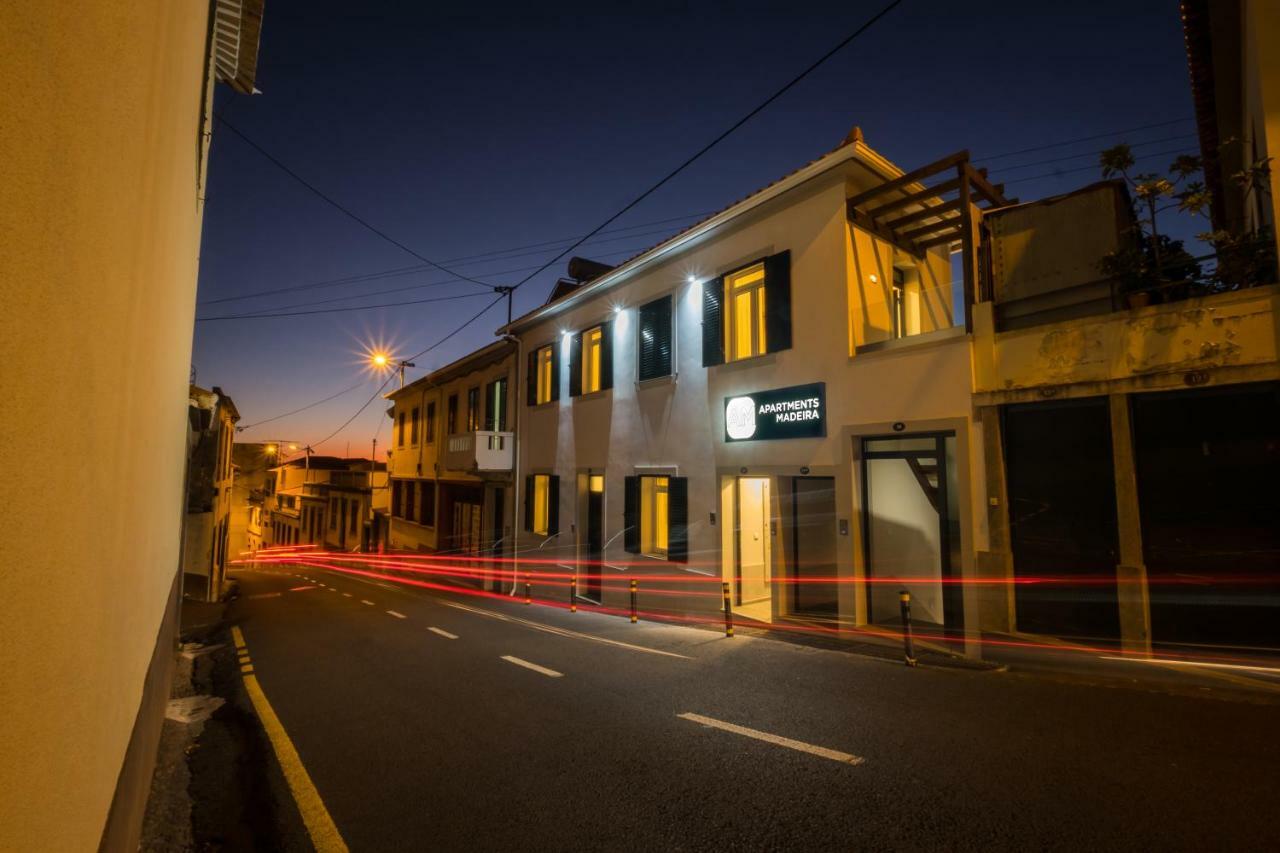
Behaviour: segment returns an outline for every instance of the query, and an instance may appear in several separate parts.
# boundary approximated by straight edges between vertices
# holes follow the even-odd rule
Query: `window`
[[[531,405],[540,405],[558,398],[558,390],[555,373],[555,344],[548,344],[530,354],[529,401]]]
[[[726,329],[725,352],[727,362],[758,356],[766,352],[765,303],[765,267],[760,263],[725,278]]]
[[[672,374],[673,355],[672,348],[672,297],[668,295],[642,306],[639,310],[638,339],[637,347],[638,357],[638,380],[643,381]]]
[[[415,499],[418,488],[418,483],[411,481],[406,481],[404,488],[403,503],[404,511],[403,518],[412,521],[416,521],[417,517],[415,511]]]
[[[668,551],[669,510],[668,494],[669,477],[641,477],[640,549],[642,554],[665,559]]]
[[[457,394],[453,394],[448,397],[447,404],[447,422],[446,424],[447,434],[451,435],[457,433],[458,402],[458,398]]]
[[[702,365],[711,366],[789,349],[792,345],[792,323],[790,269],[790,251],[784,251],[702,284]]]
[[[430,480],[421,482],[422,493],[421,496],[420,519],[420,523],[426,526],[433,527],[435,522],[435,511],[436,499],[435,482]]]
[[[601,364],[603,332],[601,327],[597,326],[584,332],[582,338],[581,373],[581,393],[590,394],[601,390]]]
[[[559,498],[559,476],[544,474],[535,474],[526,476],[525,529],[540,535],[548,536],[558,534]]]
[[[397,446],[404,446],[405,428],[405,420],[406,416],[404,412],[400,412],[398,415],[397,428]]]
[[[491,431],[506,431],[506,405],[507,379],[502,377],[488,384],[485,391],[486,402],[485,429]]]
[[[891,336],[894,340],[907,336],[905,309],[905,283],[906,277],[903,269],[895,267],[892,274],[892,283],[890,297]]]
[[[628,552],[676,562],[687,562],[688,556],[688,478],[662,475],[626,476],[624,483],[624,547]]]
[[[401,503],[402,481],[398,480],[394,480],[391,484],[391,513],[392,517],[401,517]]]
[[[477,431],[480,427],[480,420],[481,416],[480,407],[480,390],[477,386],[467,390],[467,412],[466,431]]]
[[[358,531],[359,515],[358,511],[361,503],[357,500],[352,500],[350,510],[350,523],[349,532],[354,533]]]
[[[419,440],[419,418],[420,410],[416,407],[412,409],[410,425],[411,423],[410,445],[417,445]]]
[[[425,443],[430,444],[434,442],[436,405],[434,401],[427,403],[425,422]]]

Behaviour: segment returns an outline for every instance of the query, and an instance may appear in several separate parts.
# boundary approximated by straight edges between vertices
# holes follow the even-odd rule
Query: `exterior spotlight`
[[[692,284],[696,284],[698,280],[696,275],[691,274],[687,276],[687,282],[692,285]]]

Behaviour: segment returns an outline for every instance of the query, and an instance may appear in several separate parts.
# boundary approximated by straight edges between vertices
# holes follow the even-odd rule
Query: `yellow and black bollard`
[[[530,574],[526,573],[524,586],[525,590],[525,604],[531,604],[532,602]]]
[[[723,602],[723,606],[725,626],[725,633],[726,637],[734,637],[734,631],[732,617],[730,594],[730,584],[727,582],[722,583]]]
[[[637,580],[633,579],[630,582],[630,621],[633,625],[638,621],[637,610],[637,596],[638,584]]]
[[[575,569],[570,581],[569,592],[569,608],[570,612],[577,612],[577,573]]]
[[[913,667],[917,665],[917,660],[914,654],[910,620],[910,593],[903,589],[900,593],[900,604],[903,627],[903,634],[905,661],[906,665]]]

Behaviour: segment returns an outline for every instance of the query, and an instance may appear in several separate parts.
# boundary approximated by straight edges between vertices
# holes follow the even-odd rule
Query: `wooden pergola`
[[[990,298],[989,287],[980,286],[982,270],[979,266],[978,255],[982,245],[978,230],[982,212],[1016,203],[1003,196],[1003,185],[993,185],[987,179],[985,169],[975,169],[969,161],[969,151],[962,150],[847,199],[847,217],[852,224],[922,260],[929,248],[960,243],[964,259],[963,268],[966,326],[970,326],[971,307],[978,298]],[[922,183],[929,178],[942,178],[930,186]]]

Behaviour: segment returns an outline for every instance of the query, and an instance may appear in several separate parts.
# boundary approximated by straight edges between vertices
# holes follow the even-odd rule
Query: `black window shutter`
[[[702,354],[702,366],[712,366],[722,364],[724,360],[724,342],[722,308],[724,285],[724,280],[722,276],[703,282]]]
[[[792,327],[790,261],[789,250],[767,257],[764,262],[765,272],[765,315],[767,352],[773,352],[792,348]]]
[[[537,361],[538,351],[536,349],[528,353],[527,362],[526,391],[526,405],[537,405]]]
[[[548,497],[548,536],[552,536],[559,533],[559,481],[560,479],[558,475],[551,475],[549,478]]]
[[[609,389],[614,386],[612,345],[613,341],[612,332],[612,321],[606,321],[601,324],[601,346],[600,355],[601,389]]]
[[[568,368],[569,372],[569,393],[572,398],[581,395],[581,371],[582,333],[580,332],[573,335],[570,343]]]
[[[688,477],[669,477],[668,482],[668,546],[667,555],[669,562],[688,562]]]
[[[561,354],[562,346],[558,339],[550,345],[551,349],[551,379],[550,400],[555,401],[560,399],[560,388]]]
[[[640,492],[640,478],[636,476],[629,476],[624,478],[624,547],[627,552],[638,553],[640,549],[639,512]]]
[[[485,409],[483,429],[487,431],[493,431],[497,429],[496,418],[495,390],[497,385],[497,381],[487,383],[484,393]]]
[[[642,381],[672,374],[672,351],[671,296],[667,295],[641,307],[639,311],[639,334],[637,347],[638,357],[638,378]]]
[[[526,475],[525,484],[525,498],[524,529],[527,531],[533,531],[534,497],[534,475]]]

